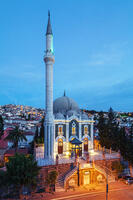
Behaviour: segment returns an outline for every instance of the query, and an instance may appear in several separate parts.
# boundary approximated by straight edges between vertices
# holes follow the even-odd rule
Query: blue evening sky
[[[44,108],[45,106],[45,65],[43,61],[45,46],[45,35],[49,8],[51,12],[51,20],[54,37],[54,50],[55,54],[54,75],[54,99],[63,95],[64,90],[66,90],[66,95],[74,99],[79,104],[80,108],[103,110],[107,110],[111,106],[118,111],[133,111],[133,0],[45,0],[0,0],[0,105],[9,104],[21,104]]]

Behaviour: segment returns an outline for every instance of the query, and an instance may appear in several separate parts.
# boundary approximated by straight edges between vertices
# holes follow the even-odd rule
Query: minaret
[[[50,18],[50,12],[48,12],[48,21],[46,35],[46,50],[44,58],[44,60],[46,67],[46,83],[45,88],[46,86],[46,93],[45,91],[46,97],[46,114],[44,124],[44,158],[50,160],[52,160],[54,157],[54,130],[53,111],[53,66],[55,59],[53,53],[53,37],[51,25]]]

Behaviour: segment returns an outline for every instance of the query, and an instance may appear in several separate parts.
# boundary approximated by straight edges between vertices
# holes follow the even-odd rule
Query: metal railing
[[[78,170],[78,167],[76,165],[69,173],[68,171],[68,175],[67,173],[64,179],[64,188],[66,186],[66,182],[68,179],[69,178]]]

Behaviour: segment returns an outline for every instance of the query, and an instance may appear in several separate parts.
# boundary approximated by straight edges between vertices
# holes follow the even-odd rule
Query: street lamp
[[[108,200],[108,179],[107,168],[106,171],[106,200]]]
[[[77,170],[78,182],[78,186],[80,186],[79,173],[79,158],[77,158],[76,161]]]
[[[105,166],[106,170],[105,168],[106,176],[106,200],[108,200],[108,178],[107,167],[107,163],[105,155],[105,147],[103,153],[103,158],[105,162]]]

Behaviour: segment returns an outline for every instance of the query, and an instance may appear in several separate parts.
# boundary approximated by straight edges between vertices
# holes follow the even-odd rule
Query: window
[[[60,139],[58,141],[58,154],[62,154],[63,152],[63,141],[64,140]]]
[[[60,125],[58,127],[58,135],[63,135],[63,127],[64,126]]]
[[[85,126],[84,129],[84,134],[88,134],[88,126]]]
[[[74,121],[72,124],[72,135],[76,135],[76,125]]]
[[[76,128],[74,127],[72,127],[72,135],[75,135],[76,133]]]
[[[63,141],[64,140],[60,139],[58,141],[58,146],[63,146]]]

